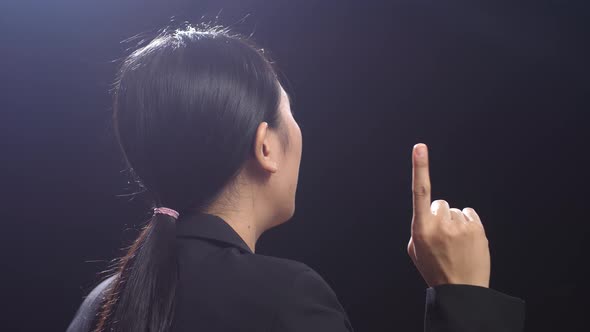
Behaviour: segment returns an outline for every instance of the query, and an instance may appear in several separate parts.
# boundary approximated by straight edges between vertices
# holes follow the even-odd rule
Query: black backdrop
[[[453,207],[475,206],[486,226],[492,253],[492,287],[527,300],[527,331],[570,331],[583,321],[587,305],[581,295],[586,259],[588,160],[585,114],[588,110],[588,14],[583,1],[523,1],[327,0],[155,1],[3,0],[0,6],[0,119],[2,229],[0,233],[2,260],[2,331],[64,331],[83,297],[96,282],[96,275],[136,233],[148,212],[139,199],[129,200],[126,180],[121,160],[108,127],[110,110],[108,90],[119,59],[130,45],[119,42],[133,35],[165,26],[171,19],[198,22],[204,14],[209,21],[220,13],[219,23],[232,24],[251,14],[236,30],[250,34],[272,54],[290,82],[295,99],[294,111],[303,133],[304,144],[295,218],[262,236],[256,252],[299,260],[315,268],[333,286],[357,331],[421,331],[425,285],[405,252],[411,218],[410,155],[413,144],[423,141],[430,145],[434,199],[445,198]]]

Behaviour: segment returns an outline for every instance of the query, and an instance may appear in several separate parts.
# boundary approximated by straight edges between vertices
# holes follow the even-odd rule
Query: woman
[[[291,113],[289,100],[269,60],[247,40],[220,28],[187,28],[163,32],[127,57],[119,72],[114,89],[114,128],[125,158],[136,179],[152,195],[154,214],[125,256],[120,259],[116,271],[93,290],[83,302],[67,331],[353,331],[349,320],[333,291],[315,271],[302,263],[255,254],[256,241],[263,232],[290,219],[295,210],[295,197],[302,146],[301,132]],[[450,209],[445,200],[431,203],[426,146],[419,144],[414,147],[414,215],[408,252],[430,287],[427,292],[426,331],[521,331],[525,305],[522,301],[489,289],[490,260],[487,242],[481,221],[473,209]]]

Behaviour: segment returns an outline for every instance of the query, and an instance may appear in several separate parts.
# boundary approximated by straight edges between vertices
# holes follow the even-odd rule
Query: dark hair
[[[196,27],[188,25],[177,29],[164,28],[146,45],[136,50],[123,61],[114,84],[114,130],[131,174],[148,193],[152,207],[164,206],[180,212],[180,223],[183,215],[202,211],[213,202],[238,173],[248,158],[252,156],[256,130],[261,122],[267,122],[270,128],[280,128],[279,104],[280,100],[280,83],[270,60],[247,39],[220,27]],[[175,293],[178,275],[177,266],[175,232],[175,221],[168,215],[156,214],[149,219],[138,237],[125,255],[117,261],[114,280],[98,313],[95,331],[165,331],[170,327],[173,317]],[[279,130],[284,144],[288,143],[284,130]]]

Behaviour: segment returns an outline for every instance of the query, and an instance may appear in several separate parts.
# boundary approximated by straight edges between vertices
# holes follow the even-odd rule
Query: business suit
[[[304,264],[295,261],[254,254],[236,232],[221,218],[206,213],[182,217],[177,221],[177,235],[179,276],[172,332],[188,331],[229,332],[270,331],[341,332],[354,331],[346,313],[329,285],[312,269]],[[432,332],[494,331],[513,332],[522,331],[524,316],[524,303],[520,300],[489,289],[471,286],[447,285],[428,289],[425,320],[425,331]],[[113,278],[104,281],[91,292],[80,307],[69,327],[68,332],[88,331],[106,289]]]

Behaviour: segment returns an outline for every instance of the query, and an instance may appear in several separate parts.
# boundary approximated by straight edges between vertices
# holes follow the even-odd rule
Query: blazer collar
[[[223,242],[224,243],[229,244],[241,250],[242,252],[253,253],[235,230],[224,220],[220,217],[215,215],[202,213],[197,213],[197,214],[181,216],[177,221],[177,236],[184,237],[189,237],[200,238]]]

